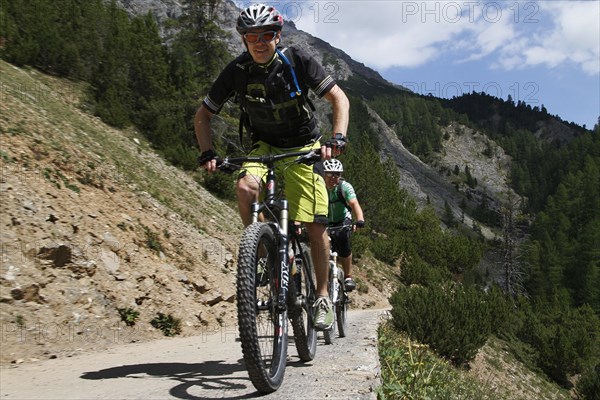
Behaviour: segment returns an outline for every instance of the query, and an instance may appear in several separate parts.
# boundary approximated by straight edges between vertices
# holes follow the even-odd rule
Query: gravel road
[[[259,397],[243,368],[241,349],[235,328],[195,337],[165,339],[158,341],[125,345],[99,353],[90,353],[69,358],[49,360],[0,368],[0,399],[215,399],[219,398],[236,399]],[[306,364],[299,361],[294,345],[290,343],[288,361],[284,383],[278,391],[262,398],[269,399],[376,399],[374,390],[379,384],[379,364],[377,350],[377,325],[385,314],[384,310],[351,310],[348,317],[348,334],[346,338],[337,338],[332,345],[325,345],[320,336],[315,360]]]

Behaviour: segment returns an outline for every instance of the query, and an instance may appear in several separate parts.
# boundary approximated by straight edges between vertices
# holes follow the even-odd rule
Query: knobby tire
[[[238,261],[237,284],[238,326],[244,361],[251,381],[257,390],[262,393],[270,393],[276,391],[280,386],[283,380],[285,370],[287,353],[287,311],[276,308],[276,303],[279,278],[279,264],[277,252],[277,245],[273,228],[267,223],[258,222],[250,225],[245,229],[240,243]],[[266,258],[266,268],[258,267],[259,260]]]

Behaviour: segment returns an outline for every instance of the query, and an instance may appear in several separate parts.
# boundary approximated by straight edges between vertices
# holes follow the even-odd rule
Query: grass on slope
[[[196,226],[199,230],[214,233],[214,226],[219,226],[220,230],[231,233],[240,231],[241,226],[238,218],[231,218],[231,209],[195,184],[193,180],[165,163],[149,146],[140,134],[133,129],[119,130],[108,127],[99,118],[91,116],[84,101],[87,85],[42,74],[33,69],[19,68],[0,60],[0,80],[2,112],[0,116],[0,136],[28,136],[33,138],[42,152],[51,149],[61,153],[64,163],[73,174],[64,178],[86,177],[100,185],[105,178],[127,185],[137,193],[146,192]],[[23,160],[11,160],[6,150],[2,149],[2,162],[13,164],[12,168],[32,168]],[[73,145],[79,150],[74,153],[66,150],[66,143]],[[79,161],[78,152],[85,155],[85,161]],[[71,179],[71,188],[75,190],[75,179]]]
[[[512,356],[500,340],[493,338],[480,350],[469,371],[458,369],[439,357],[426,346],[411,341],[405,333],[397,332],[390,323],[386,322],[379,327],[379,351],[381,366],[382,385],[378,389],[378,399],[383,400],[401,399],[406,400],[440,399],[455,400],[565,400],[571,399],[568,392],[527,369]]]

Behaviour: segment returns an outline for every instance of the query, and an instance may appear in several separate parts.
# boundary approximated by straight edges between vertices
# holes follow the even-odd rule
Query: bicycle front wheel
[[[263,393],[271,393],[278,389],[283,380],[287,354],[287,311],[277,306],[279,286],[279,268],[277,244],[273,228],[268,223],[256,222],[245,228],[240,244],[238,263],[237,286],[238,323],[244,361],[251,381],[257,390]]]

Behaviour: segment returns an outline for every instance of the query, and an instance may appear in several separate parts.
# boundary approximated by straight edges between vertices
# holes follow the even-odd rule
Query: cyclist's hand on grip
[[[323,158],[328,159],[332,157],[336,157],[342,153],[345,149],[347,145],[347,140],[345,136],[340,133],[336,133],[333,137],[326,142],[324,147],[325,147],[326,156]]]
[[[353,225],[353,229],[354,233],[357,229],[360,229],[364,228],[365,225],[365,221],[363,220],[357,220]]]
[[[198,159],[200,166],[209,172],[214,172],[217,168],[217,162],[218,156],[214,150],[210,149],[201,153]]]

